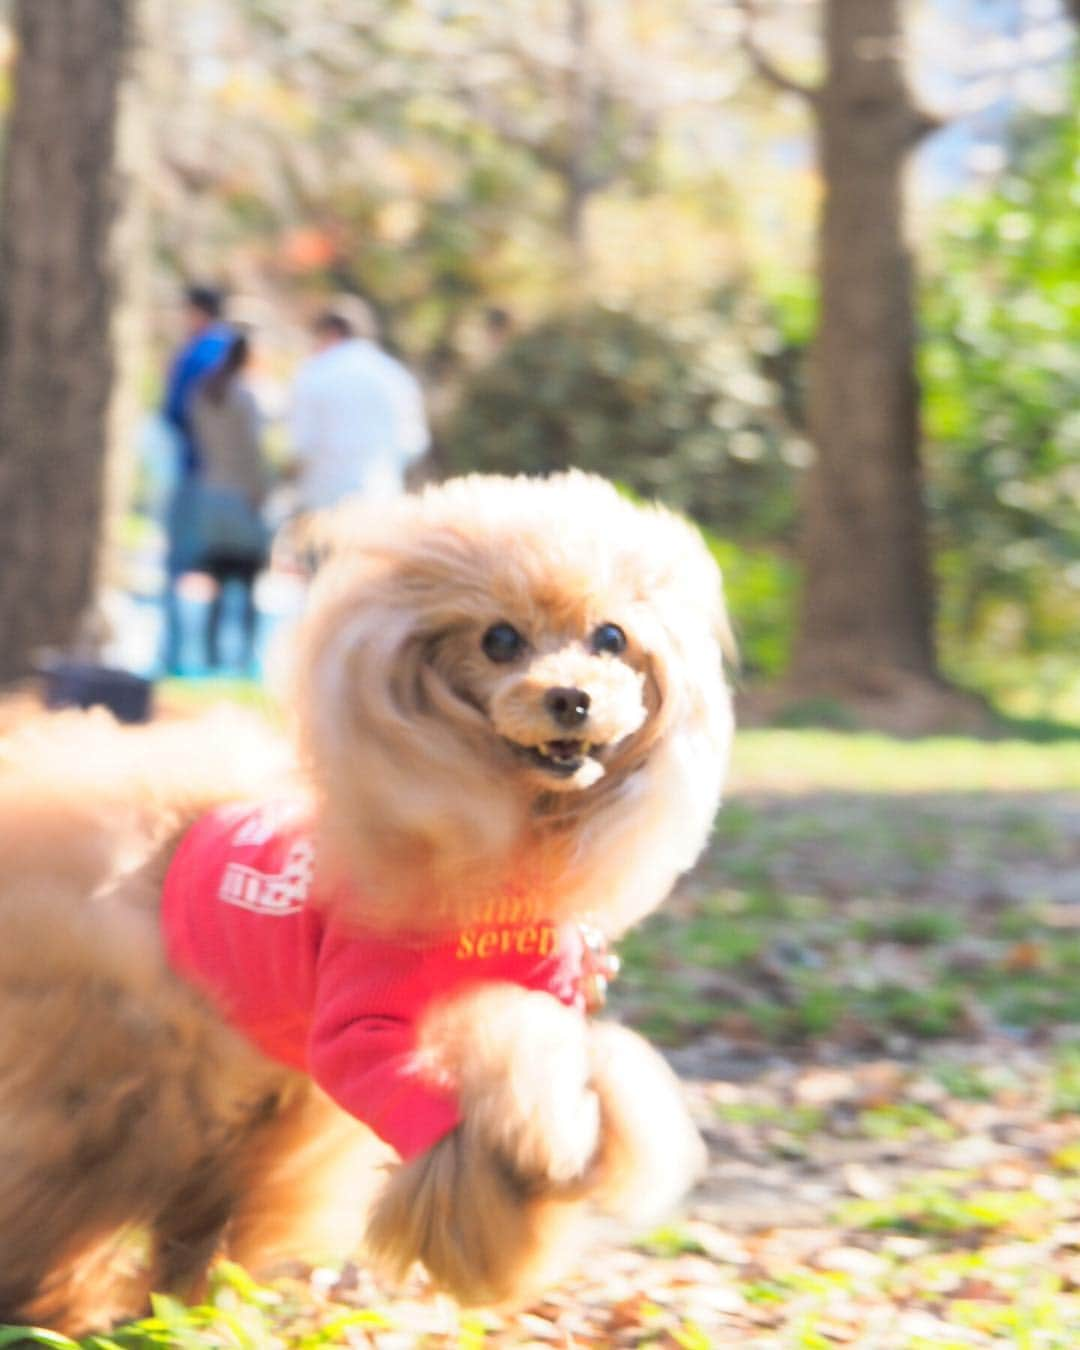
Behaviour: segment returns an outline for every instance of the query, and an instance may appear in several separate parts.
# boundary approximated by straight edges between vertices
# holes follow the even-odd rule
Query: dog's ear
[[[519,805],[490,764],[490,731],[485,718],[446,683],[431,658],[451,615],[445,610],[447,588],[432,576],[432,567],[403,549],[392,553],[352,551],[332,562],[316,584],[311,607],[300,627],[294,655],[292,701],[302,754],[316,791],[320,842],[333,865],[365,884],[363,919],[393,923],[453,921],[453,896],[467,876],[482,885],[481,872],[504,858],[520,827]]]

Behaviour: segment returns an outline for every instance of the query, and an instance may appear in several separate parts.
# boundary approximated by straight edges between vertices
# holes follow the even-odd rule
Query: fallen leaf
[[[824,1107],[851,1100],[856,1096],[857,1091],[855,1079],[850,1072],[832,1069],[811,1069],[799,1075],[793,1087],[793,1094],[796,1104],[802,1106]]]
[[[1017,972],[1038,970],[1045,967],[1047,960],[1046,946],[1038,942],[1027,940],[1014,943],[1008,950],[1001,964],[1007,970]]]
[[[857,1197],[870,1200],[882,1199],[890,1193],[892,1188],[886,1179],[864,1164],[856,1162],[844,1164],[843,1171],[844,1182],[848,1190]]]

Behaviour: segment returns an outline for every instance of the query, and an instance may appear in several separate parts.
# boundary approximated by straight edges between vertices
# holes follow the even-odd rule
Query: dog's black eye
[[[503,663],[512,661],[518,657],[525,648],[525,640],[510,623],[500,622],[491,626],[484,634],[482,641],[483,651],[492,662]]]
[[[594,651],[598,653],[607,653],[618,655],[624,652],[627,646],[627,638],[622,629],[613,623],[604,623],[597,627],[592,636],[592,646]]]

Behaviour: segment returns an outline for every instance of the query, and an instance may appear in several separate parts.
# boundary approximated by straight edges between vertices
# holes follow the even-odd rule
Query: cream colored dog
[[[217,1251],[260,1270],[280,1256],[364,1239],[371,1258],[396,1275],[420,1261],[437,1284],[469,1304],[519,1300],[552,1276],[599,1219],[643,1221],[678,1198],[701,1163],[701,1147],[667,1067],[637,1036],[581,1014],[588,960],[562,993],[499,972],[546,961],[579,920],[615,937],[657,905],[702,849],[717,804],[732,724],[721,659],[727,631],[717,570],[694,529],[663,509],[634,506],[603,481],[573,473],[546,480],[466,478],[374,510],[343,512],[292,647],[289,748],[234,713],[125,731],[104,717],[69,714],[40,719],[0,747],[0,1321],[35,1321],[76,1332],[137,1308],[148,1286],[193,1294]],[[438,1136],[403,1161],[365,1125],[388,1106],[376,1100],[348,1115],[311,1078],[307,1062],[287,1062],[163,941],[162,894],[196,892],[187,858],[192,824],[217,807],[286,798],[305,820],[314,861],[314,892],[236,867],[218,894],[189,897],[232,924],[306,925],[321,962],[334,932],[418,962],[431,947],[468,960],[469,977],[419,1000],[415,1028],[381,1015],[343,1021],[411,1037],[412,1050],[394,1069],[449,1115]],[[224,959],[201,918],[191,930],[212,965]],[[136,1263],[124,1233],[149,1233],[149,1259]]]

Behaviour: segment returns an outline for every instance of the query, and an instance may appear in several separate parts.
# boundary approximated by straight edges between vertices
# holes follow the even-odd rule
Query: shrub
[[[550,318],[510,343],[493,363],[473,376],[443,431],[443,450],[451,470],[546,473],[578,466],[625,483],[632,491],[682,509],[727,538],[771,544],[790,535],[794,515],[791,463],[803,453],[778,408],[778,388],[759,368],[753,349],[733,316],[708,315],[677,331],[618,310],[590,306]]]

